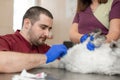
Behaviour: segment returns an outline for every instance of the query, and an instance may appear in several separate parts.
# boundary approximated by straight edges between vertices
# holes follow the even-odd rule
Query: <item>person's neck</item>
[[[92,0],[92,3],[97,3],[99,1],[97,0]]]
[[[92,4],[90,6],[92,11],[94,12],[97,8],[99,5],[98,0],[92,0]]]
[[[90,5],[96,6],[100,5],[99,4],[98,0],[92,0],[92,4]]]
[[[21,29],[20,33],[23,37],[25,40],[26,40],[32,45],[30,41],[29,42],[29,38],[23,29],[22,31]]]

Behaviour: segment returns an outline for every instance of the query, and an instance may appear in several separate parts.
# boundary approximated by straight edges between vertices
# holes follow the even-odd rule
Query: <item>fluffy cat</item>
[[[96,46],[95,50],[92,51],[88,50],[86,46],[89,41],[90,41],[90,37],[88,38],[87,39],[85,42],[74,45],[73,47],[68,49],[67,53],[64,57],[59,60],[56,60],[55,62],[47,64],[42,66],[50,68],[63,68],[67,70],[72,72],[85,73],[92,73],[105,74],[109,75],[120,74],[120,40],[111,42],[112,43],[105,43],[105,39],[106,39],[104,35],[101,35],[101,31],[99,30],[97,31],[95,31],[89,34],[91,35],[95,38],[93,39],[95,40],[91,41]]]

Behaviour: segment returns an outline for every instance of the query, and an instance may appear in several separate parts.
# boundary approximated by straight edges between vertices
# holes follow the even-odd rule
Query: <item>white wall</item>
[[[7,34],[8,33],[12,33],[13,31],[13,27],[12,29],[13,25],[13,0],[0,0],[0,35]]]
[[[52,44],[63,43],[63,41],[68,40],[69,40],[69,30],[71,26],[73,18],[74,17],[67,17],[66,14],[66,0],[41,0],[40,5],[45,8],[47,8],[51,13],[52,11],[52,13],[54,17],[54,23],[52,33],[53,31],[53,39],[47,41],[48,44]]]

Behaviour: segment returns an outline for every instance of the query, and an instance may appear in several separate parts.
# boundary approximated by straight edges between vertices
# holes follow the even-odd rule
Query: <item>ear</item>
[[[26,30],[27,29],[31,27],[31,23],[30,19],[26,18],[25,20],[24,18],[24,22],[23,26]]]

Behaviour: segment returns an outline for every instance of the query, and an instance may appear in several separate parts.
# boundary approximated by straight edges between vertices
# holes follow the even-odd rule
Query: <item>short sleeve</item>
[[[79,13],[76,13],[74,19],[73,18],[73,23],[79,23]]]
[[[10,50],[8,42],[4,39],[5,38],[0,37],[0,51],[6,51]]]
[[[109,18],[110,16],[110,20],[115,18],[119,18],[120,20],[120,0],[114,0],[112,4],[112,5],[111,9],[110,14]]]

